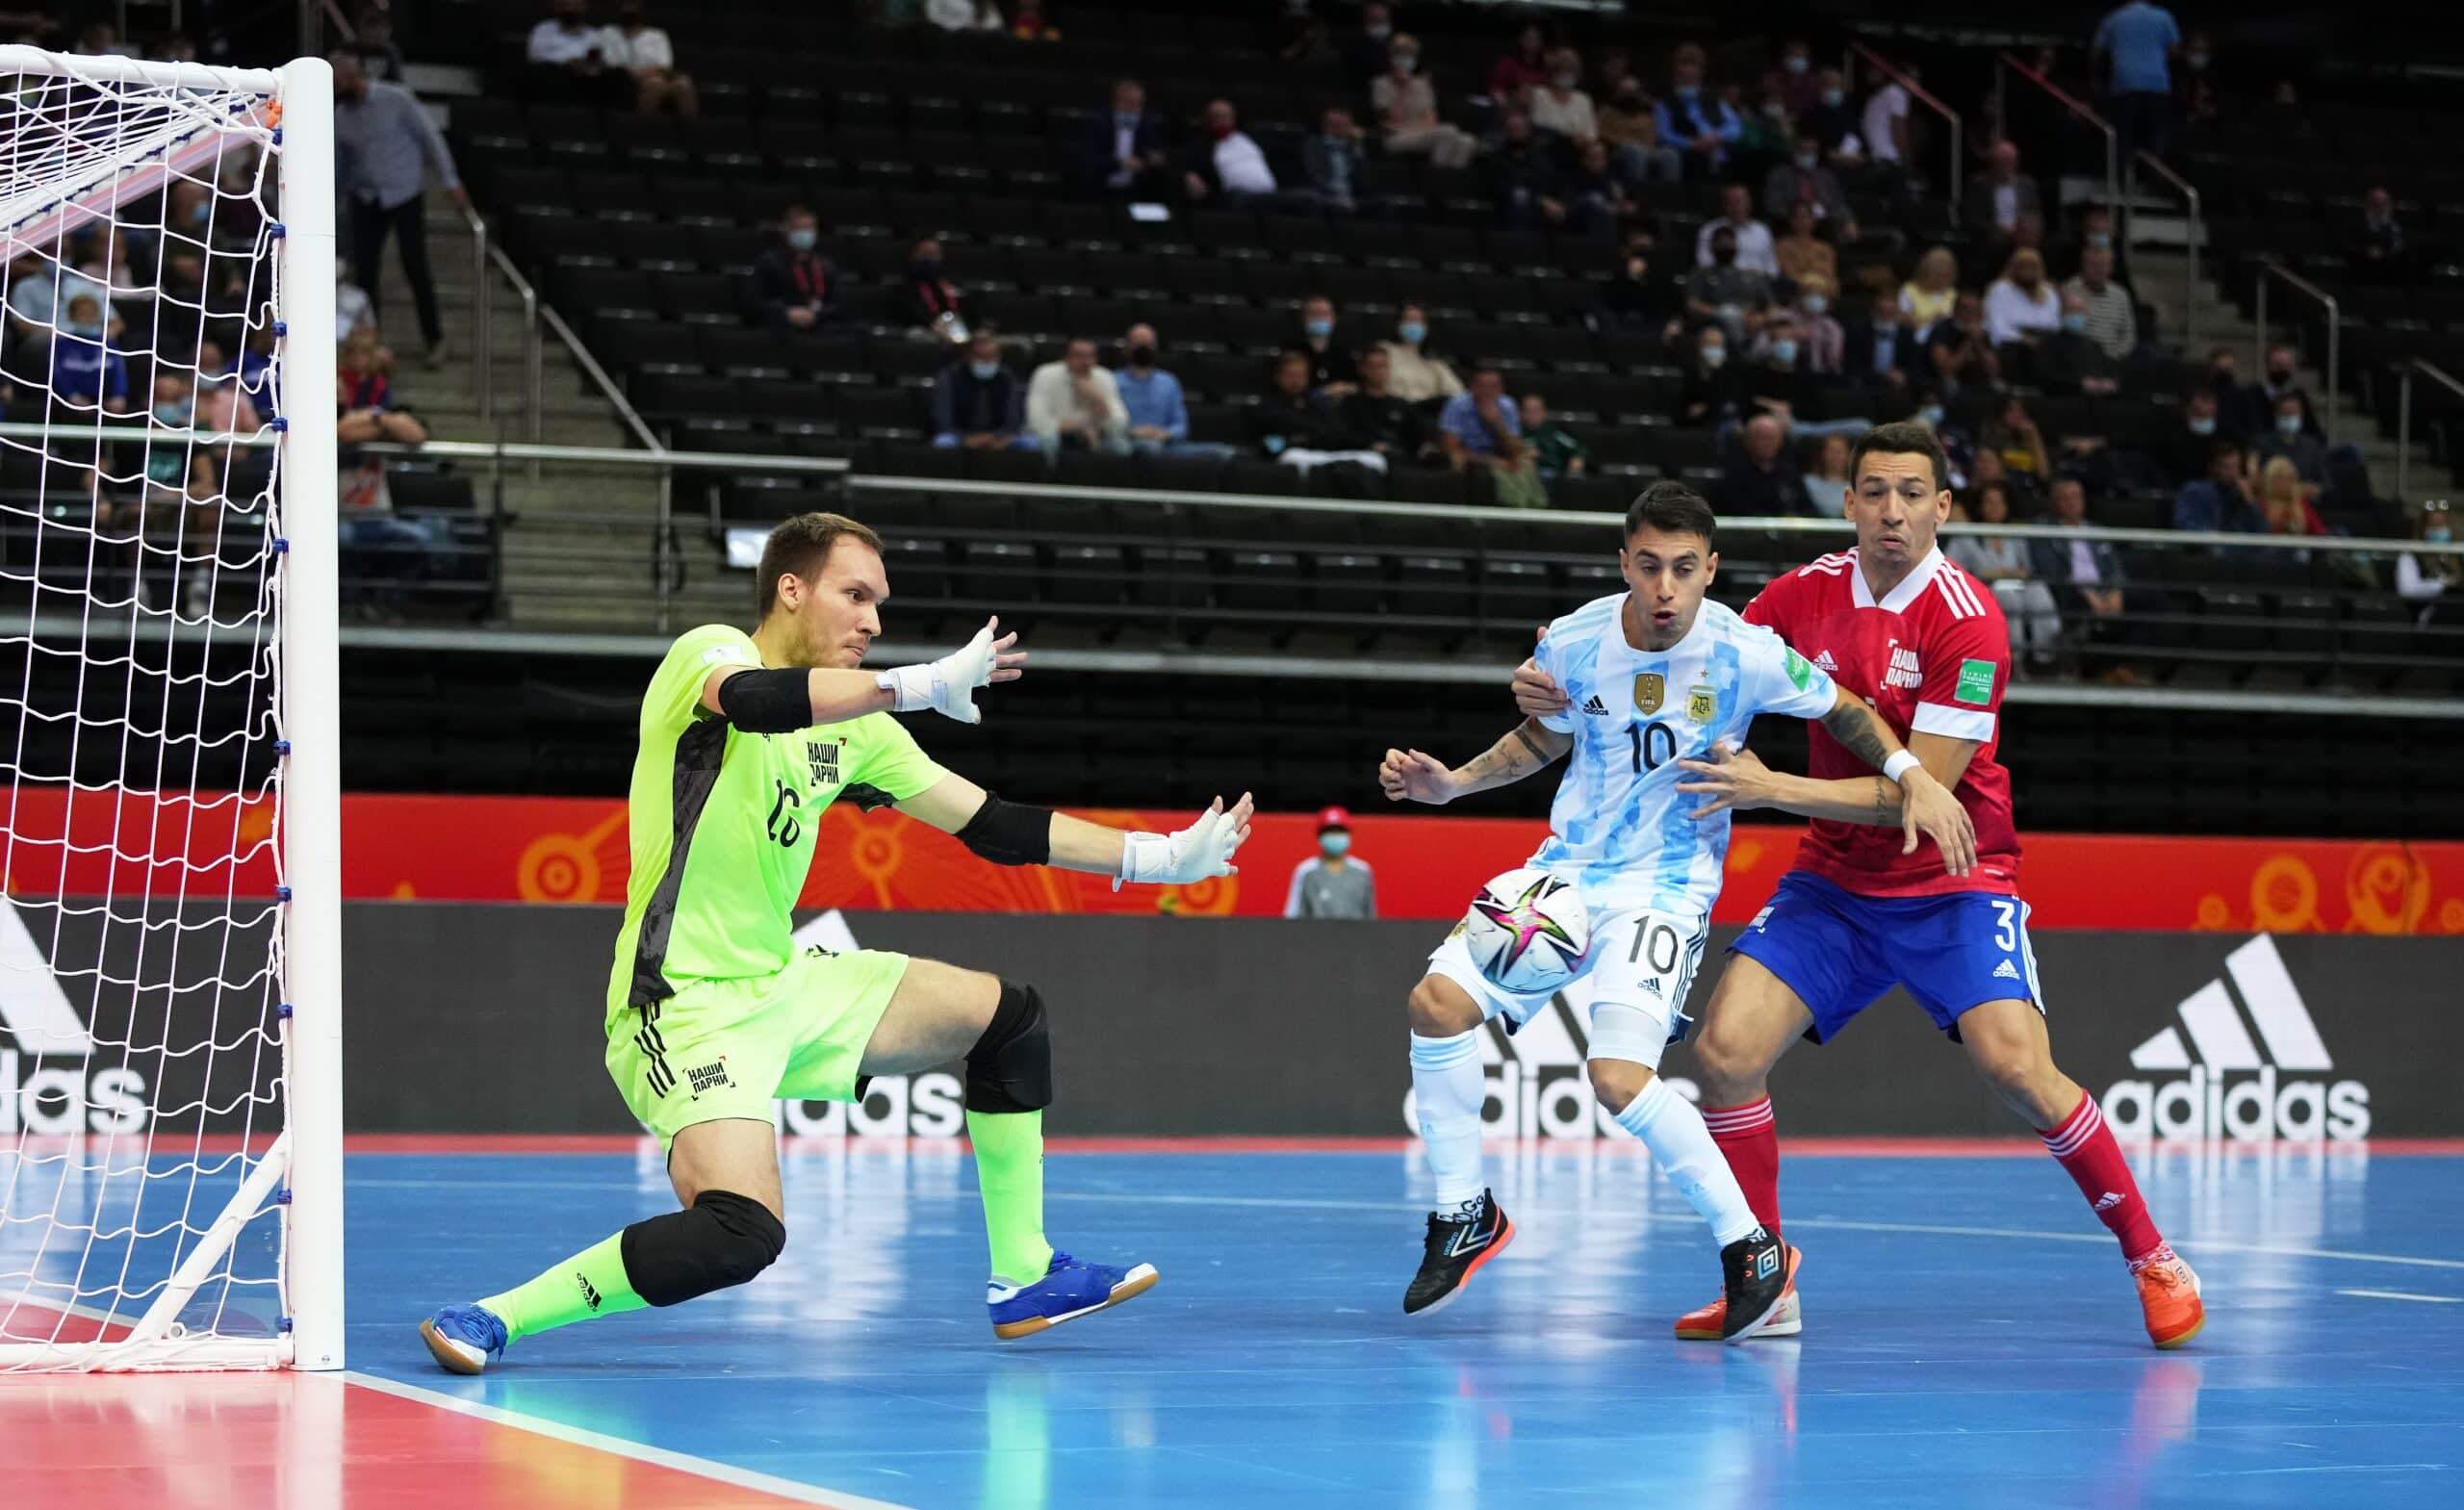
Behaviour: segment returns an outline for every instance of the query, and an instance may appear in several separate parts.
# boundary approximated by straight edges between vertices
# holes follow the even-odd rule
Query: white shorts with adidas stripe
[[[1701,915],[1635,909],[1594,913],[1591,949],[1584,968],[1563,993],[1588,1025],[1588,1058],[1620,1060],[1656,1068],[1675,1023],[1680,1020],[1707,942],[1708,920]],[[1458,984],[1479,1006],[1484,1018],[1503,1015],[1513,1032],[1544,1007],[1555,993],[1509,993],[1488,981],[1474,961],[1459,922],[1429,957],[1429,972]]]

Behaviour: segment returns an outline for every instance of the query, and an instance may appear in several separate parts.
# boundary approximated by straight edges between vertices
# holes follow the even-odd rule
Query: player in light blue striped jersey
[[[1388,799],[1440,804],[1519,780],[1572,753],[1552,810],[1551,834],[1528,862],[1577,885],[1590,918],[1588,1075],[1602,1105],[1647,1145],[1681,1192],[1707,1220],[1720,1248],[1729,1302],[1725,1338],[1740,1342],[1781,1305],[1794,1277],[1783,1245],[1759,1225],[1694,1107],[1656,1075],[1662,1049],[1684,1034],[1686,996],[1701,959],[1730,841],[1730,817],[1679,791],[1681,759],[1718,759],[1742,747],[1755,715],[1811,718],[1902,786],[1900,822],[1912,850],[1920,832],[1936,839],[1954,867],[1972,861],[1974,835],[1960,803],[1905,752],[1880,717],[1769,632],[1705,597],[1718,571],[1710,506],[1683,485],[1662,482],[1648,488],[1628,512],[1619,561],[1628,591],[1588,603],[1544,630],[1538,659],[1571,700],[1565,712],[1521,724],[1488,751],[1453,770],[1420,751],[1388,750],[1379,777]],[[1509,993],[1484,977],[1456,927],[1439,946],[1408,1001],[1416,1115],[1437,1187],[1421,1266],[1403,1300],[1407,1315],[1442,1306],[1512,1238],[1514,1228],[1482,1182],[1480,1114],[1485,1089],[1476,1038],[1488,1017],[1503,1014],[1512,1030],[1548,1003],[1549,993]]]

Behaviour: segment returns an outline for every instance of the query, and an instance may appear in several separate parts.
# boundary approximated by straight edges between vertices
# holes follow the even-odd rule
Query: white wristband
[[[1888,756],[1882,769],[1882,774],[1895,783],[1900,782],[1908,771],[1921,767],[1921,761],[1912,753],[1904,749]]]
[[[1124,834],[1121,865],[1112,887],[1116,892],[1124,882],[1144,883],[1154,881],[1170,870],[1170,842],[1168,836],[1145,832],[1131,832]]]

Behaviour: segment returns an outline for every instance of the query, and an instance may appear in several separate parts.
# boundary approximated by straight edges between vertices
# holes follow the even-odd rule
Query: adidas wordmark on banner
[[[2333,1068],[2331,1055],[2272,936],[2261,934],[2235,949],[2225,960],[2225,977],[2210,982],[2178,1004],[2179,1026],[2167,1026],[2132,1050],[2131,1067],[2142,1072],[2169,1072],[2173,1078],[2118,1080],[2098,1097],[2106,1120],[2119,1139],[2365,1139],[2371,1128],[2368,1087],[2360,1081],[2318,1079]]]

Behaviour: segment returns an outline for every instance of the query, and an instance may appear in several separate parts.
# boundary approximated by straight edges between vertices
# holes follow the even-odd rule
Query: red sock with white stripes
[[[2084,1093],[2078,1105],[2057,1129],[2040,1133],[2045,1147],[2068,1172],[2100,1219],[2118,1239],[2126,1259],[2135,1265],[2163,1247],[2163,1240],[2151,1218],[2133,1173],[2092,1095]]]
[[[1781,1230],[1777,1186],[1779,1164],[1775,1120],[1768,1095],[1747,1104],[1729,1108],[1702,1108],[1703,1118],[1742,1190],[1757,1218],[1776,1237]]]

